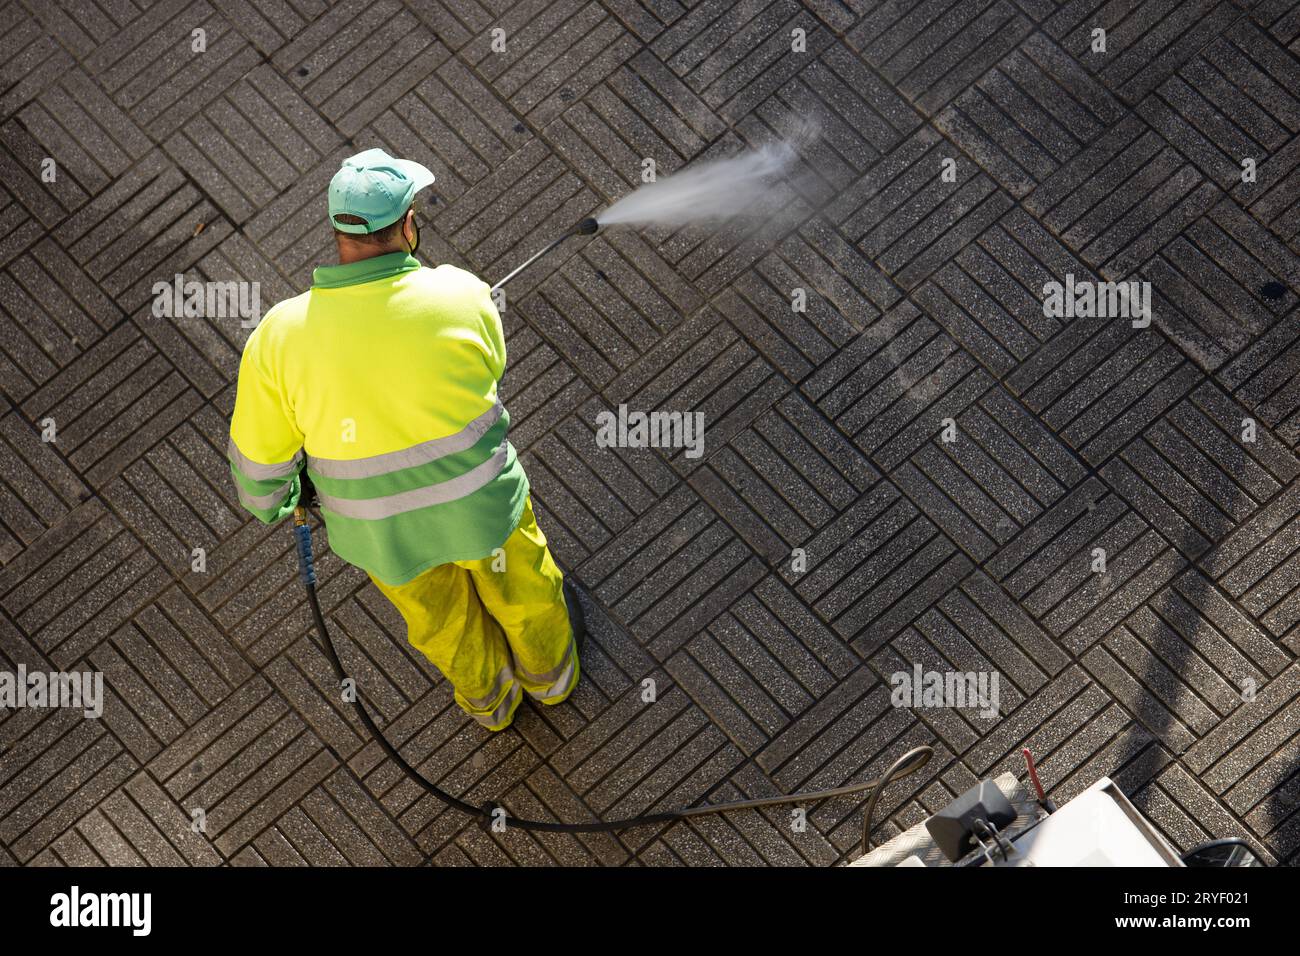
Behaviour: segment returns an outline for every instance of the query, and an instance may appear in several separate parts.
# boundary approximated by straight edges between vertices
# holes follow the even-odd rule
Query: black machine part
[[[981,840],[987,841],[991,835],[1004,829],[1015,821],[1017,814],[1009,800],[991,780],[982,780],[943,809],[929,818],[925,825],[935,843],[950,861],[955,863],[975,848]]]
[[[1266,865],[1253,849],[1248,842],[1241,838],[1225,838],[1208,841],[1200,844],[1180,855],[1182,862],[1189,867],[1262,867]]]

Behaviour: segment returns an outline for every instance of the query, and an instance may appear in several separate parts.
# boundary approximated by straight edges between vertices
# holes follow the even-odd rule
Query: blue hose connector
[[[312,551],[311,530],[307,523],[304,509],[300,507],[295,509],[294,516],[294,531],[297,541],[297,545],[299,569],[305,583],[312,586],[316,585]]]

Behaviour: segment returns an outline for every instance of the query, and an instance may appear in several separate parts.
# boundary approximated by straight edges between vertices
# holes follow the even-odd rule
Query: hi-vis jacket
[[[241,504],[266,524],[291,514],[300,494],[299,470],[305,465],[318,493],[332,551],[388,584],[403,584],[434,565],[487,557],[506,540],[519,522],[528,492],[527,478],[507,437],[509,418],[496,393],[507,360],[501,321],[484,282],[456,267],[423,268],[413,257],[397,252],[346,265],[316,268],[311,290],[273,306],[250,335],[242,354],[228,453]]]

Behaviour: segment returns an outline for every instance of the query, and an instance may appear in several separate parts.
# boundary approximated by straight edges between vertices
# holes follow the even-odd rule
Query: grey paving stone
[[[0,242],[0,263],[7,262],[15,256],[21,254],[31,244],[41,238],[45,229],[21,204],[14,193],[0,183],[0,221],[5,227],[5,236]],[[6,360],[7,369],[12,363]]]
[[[912,618],[968,571],[972,565],[936,527],[891,485],[881,481],[838,520],[810,540],[806,545],[808,572],[781,571],[787,579],[799,579],[795,591],[862,652],[872,650],[901,630]]]
[[[814,60],[834,40],[830,31],[813,16],[794,3],[781,0],[775,3],[745,3],[731,8],[727,3],[707,3],[696,6],[651,42],[650,49],[722,118],[733,123],[775,89]],[[793,50],[792,29],[805,31],[806,51]]]
[[[52,446],[58,444],[40,441],[40,430],[18,413],[10,413],[0,420],[0,442],[7,451],[0,458],[0,470],[4,477],[3,492],[4,508],[0,515],[4,530],[4,551],[6,564],[18,556],[25,546],[32,544],[89,494],[87,488]]]
[[[1010,4],[1001,0],[982,0],[956,8],[943,9],[937,4],[920,4],[909,9],[883,2],[870,4],[860,23],[847,33],[847,40],[863,57],[929,116],[939,111],[951,98],[974,81],[1031,29],[1031,23]]]
[[[1229,387],[1234,389],[1234,395],[1255,410],[1262,420],[1276,429],[1280,437],[1294,448],[1300,445],[1300,351],[1295,348],[1295,341],[1300,335],[1300,326],[1291,319],[1277,324],[1232,362],[1220,370],[1219,378]]]
[[[205,2],[192,3],[187,0],[171,0],[147,17],[138,17],[98,45],[82,64],[100,86],[145,131],[157,139],[166,136],[191,117],[192,113],[257,64],[260,55],[234,29],[229,20],[212,10]],[[195,49],[193,31],[204,29],[204,49]]]
[[[1206,371],[1215,371],[1228,359],[1246,349],[1295,308],[1294,293],[1286,291],[1297,286],[1299,258],[1234,203],[1225,199],[1201,219],[1190,226],[1143,266],[1140,273],[1152,283],[1154,320]],[[1277,298],[1268,298],[1263,292],[1276,283],[1284,290]]]
[[[877,265],[904,288],[911,290],[1010,208],[1012,201],[974,162],[963,157],[935,129],[923,127],[882,158],[844,193],[836,207],[839,226]],[[945,181],[940,177],[951,161],[956,181]]]
[[[132,162],[145,154],[152,144],[149,138],[83,69],[77,68],[66,73],[18,115],[34,136],[66,162],[67,170],[78,176],[89,192],[97,192],[110,179],[121,175]]]
[[[1077,319],[1027,359],[1005,380],[1009,388],[1051,428],[1080,453],[1090,465],[1099,466],[1200,382],[1203,376],[1163,338],[1147,329],[1133,329],[1128,319]]]
[[[1203,565],[1232,596],[1242,602],[1243,607],[1275,635],[1285,635],[1300,618],[1300,588],[1293,553],[1300,542],[1296,537],[1300,530],[1297,523],[1300,486],[1294,481],[1269,504],[1223,539],[1221,543],[1203,559]]]
[[[1019,45],[935,118],[935,125],[950,136],[1016,198],[1023,197],[1061,165],[1096,140],[1123,116],[1123,105],[1073,59],[1043,34],[1037,32],[1027,35]]]
[[[7,118],[74,67],[75,59],[61,43],[57,33],[22,6],[10,5],[4,9],[0,33],[0,60],[3,64],[0,82],[4,94],[0,95],[0,117]]]
[[[47,228],[65,218],[67,214],[83,206],[89,195],[72,174],[59,177],[55,166],[55,180],[47,183],[42,177],[42,166],[52,150],[44,144],[36,140],[23,122],[17,119],[12,119],[0,126],[4,148],[0,152],[0,174],[20,203]]]
[[[1127,103],[1134,103],[1244,15],[1244,11],[1232,3],[1208,0],[1171,5],[1155,2],[1140,2],[1130,9],[1123,10],[1105,5],[1101,0],[1086,0],[1061,6],[1055,14],[1044,21],[1044,29]],[[1106,52],[1092,51],[1093,30],[1099,27],[1107,30]]]
[[[1257,161],[1281,148],[1300,128],[1300,106],[1293,94],[1300,77],[1300,67],[1292,57],[1249,21],[1241,20],[1138,105],[1138,112],[1156,129],[1191,158],[1211,178],[1226,190],[1242,183],[1242,161],[1249,156]]]
[[[1233,402],[1216,387],[1206,382],[1153,424],[1100,471],[1115,490],[1141,512],[1188,558],[1197,558],[1250,517],[1261,504],[1270,500],[1295,476],[1300,465],[1286,447],[1266,429],[1255,433],[1255,441],[1242,441],[1243,424],[1249,417],[1247,409]]]
[[[1046,282],[1061,282],[1066,274],[1085,275],[1089,272],[1061,243],[1017,205],[912,293],[912,298],[994,376],[1002,378],[1062,327],[1059,319],[1045,315],[1040,296]]]

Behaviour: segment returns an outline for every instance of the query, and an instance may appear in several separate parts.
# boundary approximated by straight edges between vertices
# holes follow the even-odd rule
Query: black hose
[[[870,850],[871,825],[878,799],[883,791],[884,787],[894,780],[911,773],[916,768],[910,767],[903,769],[916,749],[902,756],[889,767],[872,790],[864,812],[861,848],[861,855],[865,855]],[[932,748],[925,748],[933,754]]]
[[[673,822],[697,816],[794,803],[810,802],[873,790],[865,823],[869,826],[870,813],[880,792],[888,783],[921,769],[933,756],[933,748],[924,745],[912,749],[898,759],[881,779],[823,790],[782,796],[735,801],[644,815],[619,820],[570,823],[531,820],[510,816],[498,805],[475,806],[443,790],[425,778],[399,754],[372,719],[362,703],[359,688],[352,702],[361,721],[381,748],[409,777],[437,799],[471,817],[478,818],[485,824],[496,822],[528,831],[574,833],[612,832],[642,826]],[[299,567],[316,628],[322,638],[325,652],[341,685],[349,680],[328,631],[318,598],[311,546],[311,534],[304,507],[295,508],[293,529],[297,538]]]

